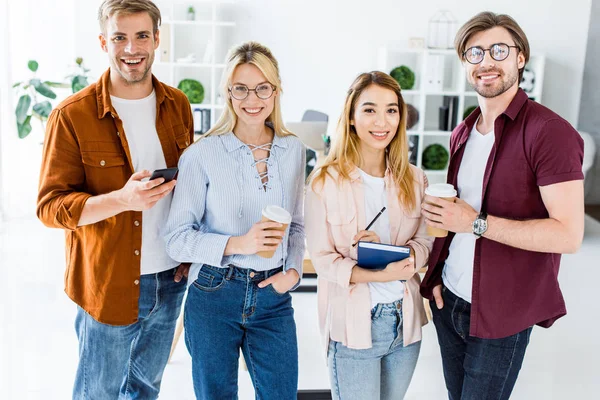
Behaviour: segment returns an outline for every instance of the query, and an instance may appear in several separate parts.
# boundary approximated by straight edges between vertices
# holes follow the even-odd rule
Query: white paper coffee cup
[[[269,230],[285,231],[291,222],[292,218],[291,214],[286,210],[278,206],[270,205],[265,207],[262,211],[262,222],[269,221],[277,222],[283,225],[278,228],[270,228]],[[273,250],[258,252],[257,255],[264,258],[270,258],[274,255],[278,245],[270,245],[273,249]]]
[[[437,184],[433,184],[427,187],[425,191],[425,194],[445,200],[451,202],[455,202],[457,196],[457,192],[453,185],[445,183],[441,183]],[[448,231],[440,228],[432,227],[427,225],[427,231],[428,235],[435,237],[447,237]],[[434,204],[428,203],[430,204],[435,206]]]

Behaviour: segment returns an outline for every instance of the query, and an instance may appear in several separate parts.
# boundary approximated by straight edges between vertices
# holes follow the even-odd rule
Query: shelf
[[[158,62],[155,64],[165,66],[183,67],[202,68],[213,68],[211,67],[220,68],[225,68],[225,64],[218,64],[194,63],[172,62]]]
[[[447,175],[448,170],[447,169],[443,170],[431,170],[423,169],[426,175]]]
[[[164,24],[180,25],[197,26],[214,26],[235,27],[237,23],[230,21],[200,21],[178,20],[166,20],[161,22]]]
[[[422,91],[412,89],[414,90],[401,90],[401,94],[404,95],[421,95],[422,93]]]
[[[424,136],[442,136],[447,137],[451,135],[452,133],[452,131],[448,131],[432,130],[426,130],[422,132],[423,137]]]
[[[224,107],[224,105],[219,105],[202,103],[200,104],[191,104],[189,105],[193,108],[215,109],[215,110],[219,109],[223,109]]]

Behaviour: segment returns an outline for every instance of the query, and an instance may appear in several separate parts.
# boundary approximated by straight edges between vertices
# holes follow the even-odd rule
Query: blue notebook
[[[367,269],[378,270],[386,268],[387,264],[405,259],[410,256],[410,248],[406,246],[398,246],[386,244],[358,241],[358,258],[357,262],[360,267]]]

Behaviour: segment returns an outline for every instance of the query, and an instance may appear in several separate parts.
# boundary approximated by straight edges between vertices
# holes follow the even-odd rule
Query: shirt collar
[[[109,89],[110,75],[110,67],[101,77],[96,84],[97,108],[98,114],[98,118],[101,119],[109,113],[113,116],[115,114],[110,97]],[[161,82],[152,74],[152,80],[153,86],[156,96],[157,104],[161,104],[165,99],[174,100],[173,96],[165,90],[165,85]]]
[[[239,149],[247,145],[239,139],[233,132],[229,132],[220,136],[221,140],[225,147],[228,153]],[[275,134],[273,139],[272,146],[282,148],[287,148],[288,146],[286,137],[282,137],[276,134]]]

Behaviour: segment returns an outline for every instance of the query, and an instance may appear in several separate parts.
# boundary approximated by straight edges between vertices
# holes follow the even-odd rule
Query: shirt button
[[[116,135],[119,137],[120,136],[120,132],[117,131]]]
[[[134,224],[137,228],[140,224],[139,221],[135,220],[137,221],[134,221]]]
[[[254,273],[256,272],[250,272],[249,276],[251,277],[249,278],[254,278],[256,274]]]
[[[135,280],[134,283],[136,285],[140,284],[139,283],[139,280]]]
[[[189,140],[186,140],[186,146],[189,146]]]
[[[136,256],[139,256],[140,254],[139,250],[135,250],[134,253]]]
[[[101,160],[100,163],[101,166],[105,166],[106,163],[105,160]]]

